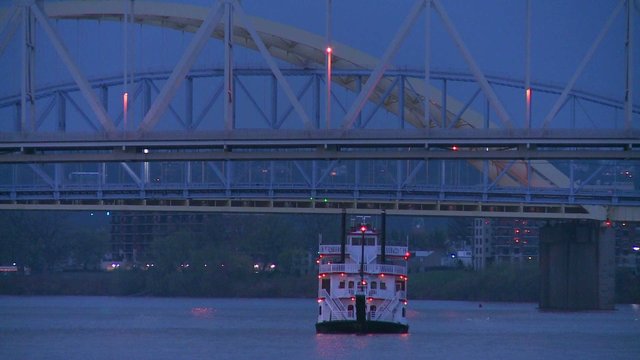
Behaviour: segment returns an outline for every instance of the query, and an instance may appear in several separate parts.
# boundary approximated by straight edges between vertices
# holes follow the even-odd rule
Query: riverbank
[[[116,271],[112,272],[79,272],[0,276],[0,295],[84,295],[107,296],[152,296],[175,297],[232,297],[255,298],[275,297],[290,298],[312,298],[316,296],[317,279],[315,274],[300,276],[278,273],[268,273],[250,274],[232,277],[224,274],[188,272],[178,272],[161,274],[150,271]],[[457,269],[443,269],[409,274],[409,298],[414,299],[486,301],[537,302],[539,294],[539,274],[536,268],[494,268],[479,272]],[[629,271],[619,270],[616,279],[616,303],[640,303],[640,276]]]

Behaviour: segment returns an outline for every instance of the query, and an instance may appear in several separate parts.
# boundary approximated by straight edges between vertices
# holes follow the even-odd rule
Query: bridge
[[[0,19],[0,61],[6,81],[0,94],[0,209],[124,209],[181,211],[338,212],[457,216],[510,217],[629,221],[640,221],[639,149],[638,50],[634,37],[640,7],[637,0],[613,0],[590,12],[588,41],[570,54],[574,58],[562,84],[536,80],[532,64],[535,57],[537,6],[528,0],[517,3],[522,53],[516,62],[521,78],[483,71],[490,48],[480,53],[464,37],[473,33],[448,13],[455,5],[442,0],[402,1],[392,13],[403,13],[394,22],[368,21],[389,39],[376,57],[339,40],[341,7],[328,0],[303,14],[324,14],[324,30],[313,31],[252,15],[252,5],[235,0],[211,1],[206,8],[182,3],[118,0],[90,1],[48,1],[16,0],[3,7]],[[589,65],[613,60],[605,81],[580,89],[583,77],[599,78]],[[441,52],[461,67],[451,71],[438,57]],[[261,6],[252,4],[257,16]]]

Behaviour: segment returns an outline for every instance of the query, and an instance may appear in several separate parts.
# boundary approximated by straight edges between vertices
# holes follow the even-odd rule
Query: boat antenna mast
[[[364,294],[365,285],[364,280],[364,254],[365,234],[368,229],[367,218],[368,220],[369,216],[359,216],[356,218],[360,219],[360,224],[358,229],[361,233],[362,236],[361,241],[361,247],[360,270],[360,281],[358,289],[360,293]]]

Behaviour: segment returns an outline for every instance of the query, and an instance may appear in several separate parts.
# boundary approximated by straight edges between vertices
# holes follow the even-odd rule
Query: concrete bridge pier
[[[539,305],[541,309],[577,311],[582,310],[612,310],[614,306],[615,284],[615,242],[614,229],[609,225],[594,221],[567,221],[547,224],[540,229],[540,258],[541,280]]]

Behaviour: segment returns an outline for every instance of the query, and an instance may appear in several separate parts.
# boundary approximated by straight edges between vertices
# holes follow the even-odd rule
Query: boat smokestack
[[[340,263],[345,263],[346,253],[346,209],[342,209],[341,228],[341,232],[342,230],[341,238],[340,259]]]
[[[380,234],[381,244],[381,263],[386,263],[386,211],[384,210],[382,211],[381,226]]]

